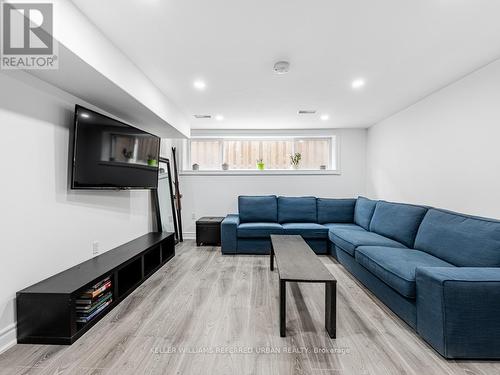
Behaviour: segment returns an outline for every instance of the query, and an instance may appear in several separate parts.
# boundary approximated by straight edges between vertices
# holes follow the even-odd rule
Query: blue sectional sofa
[[[481,359],[500,359],[500,221],[470,216],[429,207],[372,200],[362,197],[355,199],[328,199],[307,197],[239,196],[239,214],[227,215],[221,226],[222,250],[223,254],[270,254],[270,234],[300,234],[316,253],[332,255],[348,270],[411,327],[437,351],[446,358]]]

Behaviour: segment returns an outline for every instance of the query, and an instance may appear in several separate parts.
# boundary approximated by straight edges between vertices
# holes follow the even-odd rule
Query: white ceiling
[[[367,127],[387,117],[500,56],[500,0],[190,0],[72,0],[82,11],[119,48],[170,98],[191,118],[191,127],[195,129],[219,128],[296,128]],[[291,72],[283,76],[273,75],[273,63],[283,59],[291,61]],[[193,119],[192,114],[223,114],[225,121]],[[351,80],[364,77],[367,85],[360,91],[351,90]],[[298,109],[317,109],[318,116],[298,117]],[[192,82],[202,78],[208,86],[204,92],[194,90]],[[318,118],[321,113],[329,113],[330,119],[324,122]]]

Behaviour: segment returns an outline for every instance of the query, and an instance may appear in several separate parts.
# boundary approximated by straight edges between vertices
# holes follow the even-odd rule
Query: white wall
[[[461,212],[500,219],[500,61],[496,61],[428,97],[407,109],[369,128],[367,142],[367,194],[375,198],[431,205]]]
[[[255,195],[270,194],[294,196],[309,195],[320,197],[355,197],[365,193],[366,129],[343,129],[337,131],[340,143],[340,175],[281,175],[277,176],[269,175],[226,176],[222,175],[180,175],[182,199],[183,229],[186,236],[191,237],[195,234],[195,220],[191,217],[199,218],[203,216],[224,216],[229,213],[237,213],[237,195]]]
[[[75,103],[91,106],[24,73],[7,73],[0,73],[0,169],[2,174],[0,201],[0,228],[2,244],[0,248],[0,341],[0,351],[15,342],[15,293],[25,287],[92,257],[92,241],[99,241],[101,253],[151,230],[150,197],[148,191],[126,192],[80,192],[68,190],[69,137]]]

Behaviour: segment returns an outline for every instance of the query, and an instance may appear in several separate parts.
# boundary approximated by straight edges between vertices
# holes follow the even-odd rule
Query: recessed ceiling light
[[[81,116],[83,118],[89,118],[90,116],[90,115],[86,113],[82,113]]]
[[[195,82],[194,80],[193,86],[198,90],[204,90],[206,87],[206,83],[204,81],[200,80],[196,80]]]
[[[328,114],[324,114],[320,116],[320,119],[323,121],[327,121],[329,119],[329,115]]]
[[[358,89],[362,88],[365,84],[365,80],[361,78],[359,78],[352,81],[351,85],[353,89]]]
[[[215,118],[217,121],[222,121],[224,120],[224,116],[222,115],[216,115]]]

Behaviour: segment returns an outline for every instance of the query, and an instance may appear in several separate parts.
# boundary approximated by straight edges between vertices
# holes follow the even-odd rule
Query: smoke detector
[[[280,75],[288,73],[290,68],[290,63],[287,61],[279,61],[274,64],[273,70],[275,73]]]
[[[301,115],[312,115],[316,113],[316,110],[298,110],[298,114]]]

